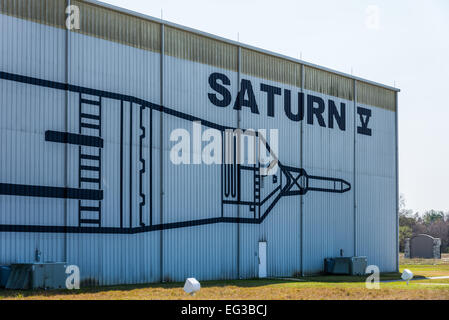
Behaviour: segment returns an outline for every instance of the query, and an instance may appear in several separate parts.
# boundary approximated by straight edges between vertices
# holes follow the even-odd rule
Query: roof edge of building
[[[302,60],[291,57],[285,55],[261,48],[240,42],[232,40],[206,32],[158,18],[124,8],[99,1],[95,0],[83,0],[84,2],[106,8],[129,15],[144,19],[171,27],[179,29],[226,43],[238,46],[246,49],[251,50],[276,57],[328,72],[349,78],[355,80],[397,92],[402,91],[398,88],[394,87],[370,80],[349,74]]]

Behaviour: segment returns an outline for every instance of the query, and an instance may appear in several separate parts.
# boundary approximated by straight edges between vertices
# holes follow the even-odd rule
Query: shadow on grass
[[[79,290],[10,290],[0,289],[0,298],[24,298],[36,296],[43,296],[48,297],[62,295],[74,295],[85,294],[106,293],[110,291],[130,291],[138,289],[182,289],[184,284],[180,282],[167,282],[163,283],[142,284],[132,285],[99,286],[93,287],[83,287]],[[245,288],[284,284],[291,284],[297,282],[306,284],[311,282],[316,283],[365,283],[367,276],[330,275],[317,275],[312,276],[293,278],[288,280],[272,278],[266,279],[228,280],[214,281],[201,281],[202,288],[213,287],[221,287],[232,286]],[[393,280],[400,279],[401,273],[386,273],[381,275],[380,280]],[[420,275],[416,275],[415,278],[421,277]]]
[[[48,297],[62,295],[73,295],[88,294],[103,293],[111,291],[130,291],[138,289],[149,289],[154,288],[165,289],[182,288],[184,283],[169,282],[171,283],[162,283],[140,284],[133,284],[106,286],[81,286],[81,289],[77,290],[60,289],[42,290],[43,289],[35,290],[22,290],[0,289],[0,299],[11,298],[23,298],[37,296],[44,296]]]

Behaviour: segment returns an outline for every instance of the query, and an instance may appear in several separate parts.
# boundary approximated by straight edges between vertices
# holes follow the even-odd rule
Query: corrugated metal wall
[[[64,130],[65,108],[65,93],[23,85],[0,79],[1,108],[0,127],[0,175],[2,183],[27,184],[63,185],[65,168],[64,154],[55,152],[55,146],[46,144],[43,138],[45,129],[50,125],[57,126],[59,130]],[[56,24],[60,25],[64,19],[64,1],[0,1],[0,11],[5,14],[0,15],[0,26],[2,33],[0,40],[0,71],[23,74],[62,81],[65,79],[65,30],[50,28],[46,25]],[[39,198],[0,196],[0,224],[35,225],[43,223],[64,225],[64,200]],[[21,262],[33,260],[36,248],[42,252],[42,259],[46,261],[62,258],[64,253],[64,235],[60,234],[22,233],[16,232],[0,232],[1,263]],[[26,18],[40,23],[32,23],[14,17]]]
[[[396,211],[395,92],[375,85],[185,30],[82,1],[70,1],[80,8],[80,30],[66,31],[65,26],[65,1],[0,1],[0,25],[5,34],[0,40],[0,71],[74,86],[68,91],[52,87],[1,79],[0,162],[0,183],[81,188],[80,175],[86,166],[96,166],[97,160],[81,159],[81,153],[97,154],[98,148],[55,143],[44,140],[46,130],[102,136],[104,143],[101,153],[100,172],[83,173],[90,179],[101,177],[101,229],[81,232],[0,232],[1,244],[0,263],[34,261],[35,250],[42,252],[41,261],[67,261],[80,267],[84,283],[101,284],[177,281],[193,276],[201,280],[258,277],[258,241],[267,241],[268,276],[287,276],[320,272],[324,257],[338,256],[342,248],[346,255],[365,255],[385,272],[396,269],[395,228]],[[351,182],[351,190],[344,193],[309,192],[302,196],[284,196],[270,208],[271,200],[262,205],[260,211],[269,213],[261,223],[216,223],[161,230],[150,227],[162,224],[192,222],[200,219],[231,218],[250,219],[256,216],[248,204],[222,205],[222,167],[218,165],[175,165],[170,160],[170,152],[174,142],[169,139],[174,129],[184,129],[192,133],[192,119],[203,119],[203,131],[215,124],[233,128],[279,130],[279,159],[284,166],[305,169],[309,175],[339,178]],[[79,227],[81,214],[79,200],[0,195],[0,219],[3,230],[10,230],[4,225]],[[326,126],[319,125],[317,116],[308,115],[315,106],[308,96],[320,99],[327,105],[332,101],[341,115],[344,104],[345,128],[331,127],[328,108],[322,113]],[[223,107],[214,106],[208,98],[212,91],[209,76],[217,72],[229,79],[229,84],[222,83],[230,93],[230,103]],[[237,107],[242,80],[250,82],[259,113],[244,106]],[[275,177],[264,177],[260,192],[263,199],[286,181],[286,173],[278,169]],[[371,110],[370,126],[375,134],[368,136],[357,135],[360,118],[358,106]],[[253,196],[253,173],[241,171],[241,197],[248,200]],[[163,113],[149,104],[160,105],[173,111]],[[95,105],[84,102],[101,100],[101,115]],[[275,92],[271,102],[266,91],[270,86]],[[95,129],[97,115],[101,117],[101,130]],[[89,200],[86,205],[93,206],[99,202]],[[191,149],[191,160],[199,152]],[[80,95],[77,88],[89,88]],[[139,232],[140,228],[150,228],[147,232]],[[286,117],[287,108],[291,112],[290,119]]]
[[[346,256],[354,256],[354,222],[353,191],[340,194],[326,194],[310,192],[304,196],[303,222],[304,226],[303,250],[304,260],[303,268],[305,274],[313,274],[322,271],[324,258],[339,256],[341,248]],[[348,100],[331,98],[340,109],[341,104],[345,104],[346,116],[346,126],[345,131],[334,129],[323,130],[323,127],[316,124],[316,118],[313,125],[304,125],[303,166],[308,173],[315,176],[336,177],[352,182],[354,166],[354,115],[354,103]],[[305,93],[319,97],[327,104],[330,96],[305,90]],[[323,117],[329,126],[327,109]],[[305,78],[307,84],[307,72]]]
[[[397,217],[392,214],[392,208],[397,208],[397,166],[397,141],[391,138],[396,135],[395,131],[397,126],[395,115],[397,108],[395,99],[396,93],[390,90],[358,81],[357,86],[357,96],[358,106],[370,109],[372,113],[371,118],[374,133],[372,136],[356,135],[356,179],[357,229],[357,254],[368,256],[368,263],[378,265],[381,270],[394,270],[398,261],[384,258],[386,256],[397,256],[397,248],[393,244],[397,239]]]
[[[68,82],[75,85],[138,98],[160,104],[160,68],[160,25],[148,22],[95,6],[80,4],[81,32],[69,32]],[[150,154],[149,130],[151,126],[156,127],[161,126],[159,117],[151,117],[148,108],[140,113],[140,105],[126,101],[103,98],[101,107],[103,120],[102,135],[104,142],[102,165],[102,187],[104,191],[104,198],[102,202],[102,226],[128,228],[139,227],[139,171],[142,167],[139,158],[140,122],[146,129],[147,134],[143,141],[142,152],[144,158],[148,159]],[[160,280],[160,235],[157,231],[128,236],[124,235],[69,234],[67,242],[68,261],[76,261],[83,273],[83,277],[102,284],[122,283],[152,282]],[[145,173],[142,178],[142,190],[148,195],[146,203],[142,208],[144,224],[149,224],[150,198],[152,199],[152,210],[158,213],[159,201],[158,175],[150,176],[150,172],[158,172],[157,160],[160,153],[160,145],[155,137],[152,142],[153,163],[146,161],[144,167]],[[71,94],[68,107],[71,111],[69,119],[69,132],[79,132],[80,98],[98,100],[98,96]],[[78,148],[70,148],[69,163],[69,183],[76,188],[78,181]],[[78,206],[74,204],[68,208],[69,224],[75,226],[78,222]],[[95,108],[84,105],[82,112],[86,113],[91,109],[96,114]],[[88,129],[87,134],[97,134],[95,129]],[[152,223],[158,223],[159,216],[156,214]],[[82,165],[90,165],[93,161],[83,161]],[[152,191],[149,195],[151,178],[153,180]],[[123,140],[123,150],[119,149]]]
[[[211,39],[200,37],[191,33],[168,27],[164,29],[165,41],[165,52],[163,70],[163,105],[193,116],[226,126],[236,127],[236,115],[223,108],[219,110],[212,107],[207,95],[209,75],[214,72],[223,73],[233,80],[229,89],[234,95],[236,91],[237,47]],[[163,211],[164,223],[221,217],[221,186],[220,182],[221,166],[200,164],[184,165],[173,164],[170,160],[170,150],[173,145],[169,138],[174,129],[184,129],[188,132],[193,133],[192,121],[175,118],[164,113],[162,134],[163,146]],[[196,227],[165,230],[162,237],[164,279],[180,281],[191,275],[201,279],[226,279],[235,278],[237,273],[236,236],[236,225],[223,223]],[[192,162],[195,155],[200,155],[201,150],[193,150],[193,139],[189,156]],[[202,131],[211,128],[203,127]]]

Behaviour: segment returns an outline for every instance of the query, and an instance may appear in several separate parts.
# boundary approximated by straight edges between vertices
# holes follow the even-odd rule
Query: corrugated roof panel
[[[353,88],[353,80],[339,75],[307,66],[305,66],[305,88],[309,90],[337,97],[349,100],[353,100],[354,95]]]
[[[175,57],[196,62],[234,71],[237,71],[238,50],[237,46],[232,45],[185,31],[170,27],[165,27],[165,54]]]
[[[368,105],[375,106],[389,110],[396,111],[395,92],[391,90],[370,84],[359,81],[357,81],[357,102],[362,103]]]
[[[65,13],[66,1],[56,0],[0,0],[0,12],[4,14],[48,25],[60,27],[64,27],[66,18]]]
[[[249,75],[258,77],[269,80],[293,85],[297,87],[301,87],[301,65],[287,60],[250,50],[242,48],[241,53],[241,72]]]
[[[77,5],[80,9],[80,29],[74,31],[111,41],[113,41],[142,49],[160,52],[161,43],[160,38],[160,24],[128,15],[106,8],[91,4],[86,3],[82,1],[73,1],[71,5]]]

